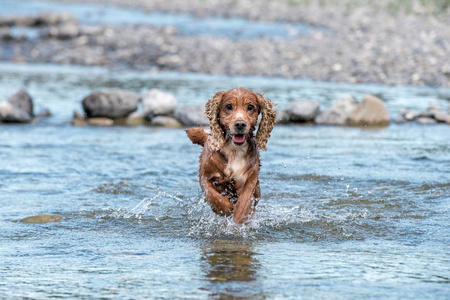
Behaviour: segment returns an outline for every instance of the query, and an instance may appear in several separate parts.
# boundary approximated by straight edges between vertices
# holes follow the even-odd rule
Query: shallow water
[[[258,90],[282,106],[297,98],[317,98],[325,108],[339,96],[352,95],[359,99],[366,93],[375,93],[384,99],[392,116],[402,107],[423,111],[431,102],[446,107],[449,103],[450,91],[441,89],[368,85],[343,85],[294,80],[167,73],[157,74],[133,72],[114,73],[101,68],[0,64],[0,89],[4,98],[24,86],[34,98],[37,108],[48,107],[55,116],[35,125],[0,125],[0,227],[0,298],[187,298],[261,299],[270,298],[340,299],[385,298],[447,299],[450,291],[450,131],[447,125],[420,126],[415,124],[395,125],[377,130],[320,126],[276,126],[266,152],[262,153],[261,183],[262,198],[252,221],[246,226],[236,226],[231,220],[215,216],[203,201],[197,178],[199,147],[191,144],[183,130],[145,127],[72,127],[68,122],[74,109],[80,109],[80,100],[92,91],[115,87],[141,92],[149,88],[159,88],[173,93],[182,105],[204,103],[214,92],[239,85]],[[62,216],[62,221],[46,224],[24,224],[15,221],[37,214],[56,214]]]
[[[77,18],[80,22],[90,24],[143,24],[155,26],[171,26],[175,27],[183,34],[193,35],[200,34],[205,34],[217,36],[222,36],[235,39],[248,39],[257,38],[261,36],[266,36],[282,38],[291,38],[301,34],[309,34],[313,27],[305,24],[289,24],[273,22],[273,23],[266,22],[250,21],[238,18],[221,18],[217,17],[197,18],[190,15],[174,14],[159,12],[153,12],[149,13],[134,9],[121,8],[109,5],[91,4],[62,3],[47,1],[7,0],[2,0],[1,6],[0,15],[35,15],[44,12],[69,12]],[[32,38],[37,36],[36,30],[12,32],[17,35],[24,34]],[[323,31],[323,27],[315,29]]]

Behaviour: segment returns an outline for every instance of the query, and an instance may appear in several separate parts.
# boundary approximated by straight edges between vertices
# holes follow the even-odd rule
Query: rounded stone
[[[88,117],[101,117],[114,118],[125,117],[137,110],[137,107],[141,97],[135,93],[123,90],[110,90],[103,92],[96,92],[89,95],[82,100],[82,105],[85,112]]]
[[[360,103],[356,107],[351,114],[349,120],[351,126],[357,126],[361,127],[365,126],[370,127],[382,127],[390,125],[390,120],[389,115],[381,99],[375,96],[371,95],[365,95]]]
[[[150,89],[143,95],[142,102],[142,108],[144,116],[151,116],[166,115],[173,114],[178,104],[176,98],[171,94],[162,91],[158,89]]]

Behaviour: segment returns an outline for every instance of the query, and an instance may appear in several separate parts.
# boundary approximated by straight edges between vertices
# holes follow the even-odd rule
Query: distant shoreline
[[[7,61],[104,66],[115,69],[119,68],[158,71],[172,71],[230,75],[248,75],[293,78],[304,78],[320,81],[351,83],[378,83],[390,85],[408,85],[450,87],[450,16],[448,8],[441,16],[430,13],[412,14],[383,12],[378,9],[368,9],[362,6],[350,9],[334,5],[326,7],[317,5],[317,1],[298,0],[298,5],[290,6],[284,2],[256,2],[252,0],[239,1],[233,6],[234,1],[215,2],[199,0],[186,2],[176,1],[143,1],[59,0],[59,2],[84,3],[106,3],[147,11],[155,10],[176,13],[193,14],[197,16],[239,17],[253,20],[287,22],[298,22],[327,28],[326,32],[314,30],[308,35],[299,35],[292,39],[281,39],[266,37],[236,40],[208,35],[180,35],[175,27],[157,27],[146,25],[106,25],[62,24],[51,26],[47,33],[36,39],[19,40],[3,38],[0,49],[0,60]],[[384,0],[381,4],[396,1]]]

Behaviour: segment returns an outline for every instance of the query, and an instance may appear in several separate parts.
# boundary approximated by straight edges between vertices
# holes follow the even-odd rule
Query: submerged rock
[[[182,127],[182,125],[176,118],[165,116],[156,116],[158,117],[154,117],[151,122],[151,125],[155,126],[164,127],[168,127],[177,128]]]
[[[135,126],[146,125],[149,121],[144,115],[142,112],[136,111],[132,113],[127,117],[124,125],[129,126]]]
[[[22,89],[12,95],[8,98],[8,102],[14,106],[22,110],[32,117],[34,116],[33,107],[33,102],[31,96],[24,90]]]
[[[99,117],[114,118],[125,117],[137,110],[137,108],[140,98],[138,94],[123,90],[110,90],[103,92],[96,92],[89,95],[82,100],[82,105],[85,112],[88,117]]]
[[[0,105],[0,122],[9,123],[26,123],[31,122],[32,118],[31,117],[28,113],[21,109],[15,106],[8,102],[1,102]]]
[[[319,112],[320,104],[318,101],[306,100],[298,100],[289,103],[285,108],[285,111],[289,114],[289,118],[291,122],[308,122],[313,121]]]
[[[151,116],[166,115],[173,114],[178,104],[177,100],[172,94],[164,92],[158,89],[150,89],[143,95],[142,102],[143,116]]]
[[[390,120],[389,115],[381,99],[378,98],[372,95],[365,95],[362,100],[353,111],[350,116],[349,122],[351,126],[357,126],[380,127],[387,126],[390,124]]]
[[[97,126],[110,126],[114,125],[114,121],[112,119],[104,117],[96,117],[92,118],[87,118],[87,123],[88,125]]]
[[[43,108],[38,111],[38,113],[34,116],[38,117],[47,118],[52,116],[52,115],[51,111],[47,108]]]
[[[36,216],[27,217],[25,218],[20,220],[20,222],[25,223],[45,223],[59,221],[62,219],[61,216],[55,215],[38,215]]]
[[[428,117],[420,117],[416,119],[416,123],[423,125],[432,125],[437,124],[436,120],[432,118]]]
[[[177,118],[183,125],[188,126],[207,126],[209,125],[209,121],[203,114],[205,108],[202,104],[198,106],[189,106],[177,107],[174,112],[175,118]]]

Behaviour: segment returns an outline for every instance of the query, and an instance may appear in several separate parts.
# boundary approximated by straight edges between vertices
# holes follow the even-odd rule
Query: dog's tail
[[[203,128],[192,128],[185,130],[187,134],[187,135],[192,142],[199,145],[204,146],[209,136],[209,134],[205,132]]]

